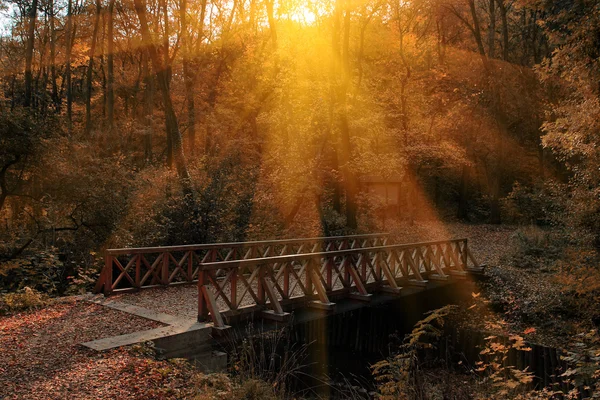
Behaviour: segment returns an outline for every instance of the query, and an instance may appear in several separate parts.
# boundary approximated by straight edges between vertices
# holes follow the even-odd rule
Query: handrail
[[[320,237],[306,238],[282,239],[278,239],[259,241],[236,242],[195,244],[175,246],[163,246],[149,247],[131,248],[109,249],[105,250],[105,254],[119,255],[120,254],[147,253],[151,253],[167,251],[179,251],[202,250],[218,248],[237,247],[243,246],[244,247],[259,245],[286,244],[321,241],[349,240],[382,237],[389,236],[389,233],[375,233],[368,234],[341,236]]]
[[[222,270],[234,268],[238,268],[248,266],[255,266],[267,262],[303,261],[309,259],[318,259],[324,257],[331,257],[342,256],[352,254],[359,254],[371,252],[391,250],[398,250],[412,248],[420,246],[428,246],[441,244],[466,242],[467,238],[454,239],[398,244],[370,247],[363,247],[356,249],[350,249],[322,252],[296,254],[237,260],[202,263],[202,270]]]
[[[452,276],[464,276],[469,272],[481,272],[482,268],[469,251],[467,238],[366,247],[301,254],[294,254],[216,262],[201,262],[198,273],[198,321],[211,320],[216,328],[225,328],[223,315],[236,317],[246,313],[261,311],[268,317],[282,320],[287,315],[283,306],[292,303],[308,303],[322,309],[332,309],[335,305],[329,300],[333,294],[368,301],[374,289],[397,295],[401,290],[400,284],[427,286],[428,279],[446,281]]]
[[[109,249],[104,252],[105,263],[95,287],[95,293],[103,292],[106,296],[117,290],[136,290],[161,285],[165,286],[182,282],[193,282],[198,276],[199,264],[207,262],[223,262],[260,257],[278,256],[288,254],[311,253],[360,247],[368,247],[386,244],[389,233],[375,233],[358,235],[306,238],[268,240],[260,241],[185,245],[136,248]]]

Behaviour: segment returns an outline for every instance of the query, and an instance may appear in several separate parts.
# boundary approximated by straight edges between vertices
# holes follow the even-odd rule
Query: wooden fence
[[[330,237],[306,238],[260,241],[206,244],[137,248],[109,249],[105,251],[105,263],[95,287],[95,292],[108,295],[116,291],[128,291],[154,287],[193,282],[198,278],[199,267],[203,263],[223,262],[276,256],[335,251],[385,245],[388,235],[383,233]]]
[[[225,326],[223,316],[229,317],[248,312],[262,311],[264,315],[277,319],[285,319],[284,307],[292,303],[304,303],[324,309],[331,309],[334,305],[329,298],[333,296],[346,296],[367,301],[374,291],[383,291],[398,295],[402,289],[401,285],[412,285],[425,286],[428,280],[447,280],[450,275],[464,276],[469,272],[481,272],[482,268],[475,260],[467,245],[467,239],[452,240],[368,247],[304,254],[286,255],[263,258],[230,261],[202,263],[198,274],[198,321],[211,320],[218,329]],[[217,276],[217,271],[221,271],[224,276]]]

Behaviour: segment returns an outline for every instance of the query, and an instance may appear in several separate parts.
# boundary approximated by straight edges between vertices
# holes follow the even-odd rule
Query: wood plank
[[[219,311],[214,297],[212,292],[207,285],[202,285],[201,290],[204,297],[206,301],[208,309],[212,318],[214,326],[220,328],[225,327],[222,317]]]

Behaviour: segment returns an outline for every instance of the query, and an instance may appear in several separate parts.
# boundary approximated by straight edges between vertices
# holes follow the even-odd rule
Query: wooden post
[[[139,289],[141,286],[141,254],[135,255],[136,259],[136,263],[135,278],[135,287]]]
[[[393,275],[395,278],[397,273],[396,266],[396,260],[392,250],[390,250],[389,255],[387,258],[390,271]]]
[[[290,295],[290,278],[289,280],[290,274],[290,268],[293,268],[292,264],[287,262],[284,262],[282,268],[284,268],[283,275],[283,286],[284,284],[283,292],[284,290],[283,298],[285,299],[289,299]]]
[[[231,304],[233,309],[237,309],[238,308],[237,299],[237,280],[239,269],[237,268],[232,272],[230,280],[231,284],[230,294]]]
[[[187,267],[187,280],[188,282],[192,282],[193,278],[193,260],[194,254],[193,250],[188,252]]]
[[[204,293],[203,287],[205,283],[205,273],[201,264],[198,274],[198,321],[203,322],[207,320],[208,310],[208,306],[205,298]]]
[[[265,275],[264,270],[265,266],[260,265],[256,268],[259,268],[258,274],[257,285],[257,290],[258,304],[263,306],[266,302],[265,296],[264,279]]]
[[[106,255],[105,253],[105,263],[104,286],[104,294],[109,296],[112,292],[113,271],[112,258],[113,256],[107,253]]]
[[[360,266],[361,270],[361,277],[364,282],[368,281],[367,280],[367,265],[366,258],[363,254],[359,255],[358,264],[357,266]]]
[[[163,252],[163,258],[162,260],[163,262],[161,274],[161,280],[163,285],[168,285],[169,283],[169,261],[170,263],[169,257],[169,253],[165,252],[164,254]]]
[[[368,295],[368,293],[364,285],[361,277],[359,272],[358,271],[359,264],[358,263],[355,267],[352,263],[353,262],[348,262],[347,265],[347,269],[348,273],[352,278],[355,284],[355,286],[359,293],[360,294],[364,296]]]
[[[276,294],[272,286],[268,280],[263,276],[260,280],[262,283],[262,285],[265,289],[270,301],[271,307],[275,314],[279,315],[283,315],[284,313],[283,309],[280,303],[277,298]]]
[[[382,279],[382,269],[380,264],[382,260],[381,259],[380,254],[376,252],[372,260],[373,265],[374,263],[376,280],[381,281]]]
[[[461,258],[463,270],[467,268],[467,255],[468,253],[467,240],[465,237],[463,247],[461,254]]]
[[[333,278],[332,274],[333,264],[333,257],[327,257],[326,264],[326,275],[327,289],[329,290],[333,290]]]
[[[313,290],[312,281],[312,273],[311,275],[312,263],[313,261],[311,257],[311,259],[307,260],[307,262],[305,270],[305,287],[307,292],[306,294],[310,296],[314,294]]]
[[[212,292],[205,284],[200,287],[200,292],[202,293],[202,297],[206,299],[206,305],[211,315],[211,318],[215,327],[221,328],[225,327],[224,322],[220,313],[214,296]]]

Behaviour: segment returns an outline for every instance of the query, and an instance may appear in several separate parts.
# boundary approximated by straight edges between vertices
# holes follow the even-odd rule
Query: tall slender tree
[[[36,24],[37,18],[38,0],[33,0],[29,8],[28,17],[28,21],[27,42],[25,56],[25,94],[24,105],[27,107],[31,106],[33,93],[33,74],[32,69]]]

